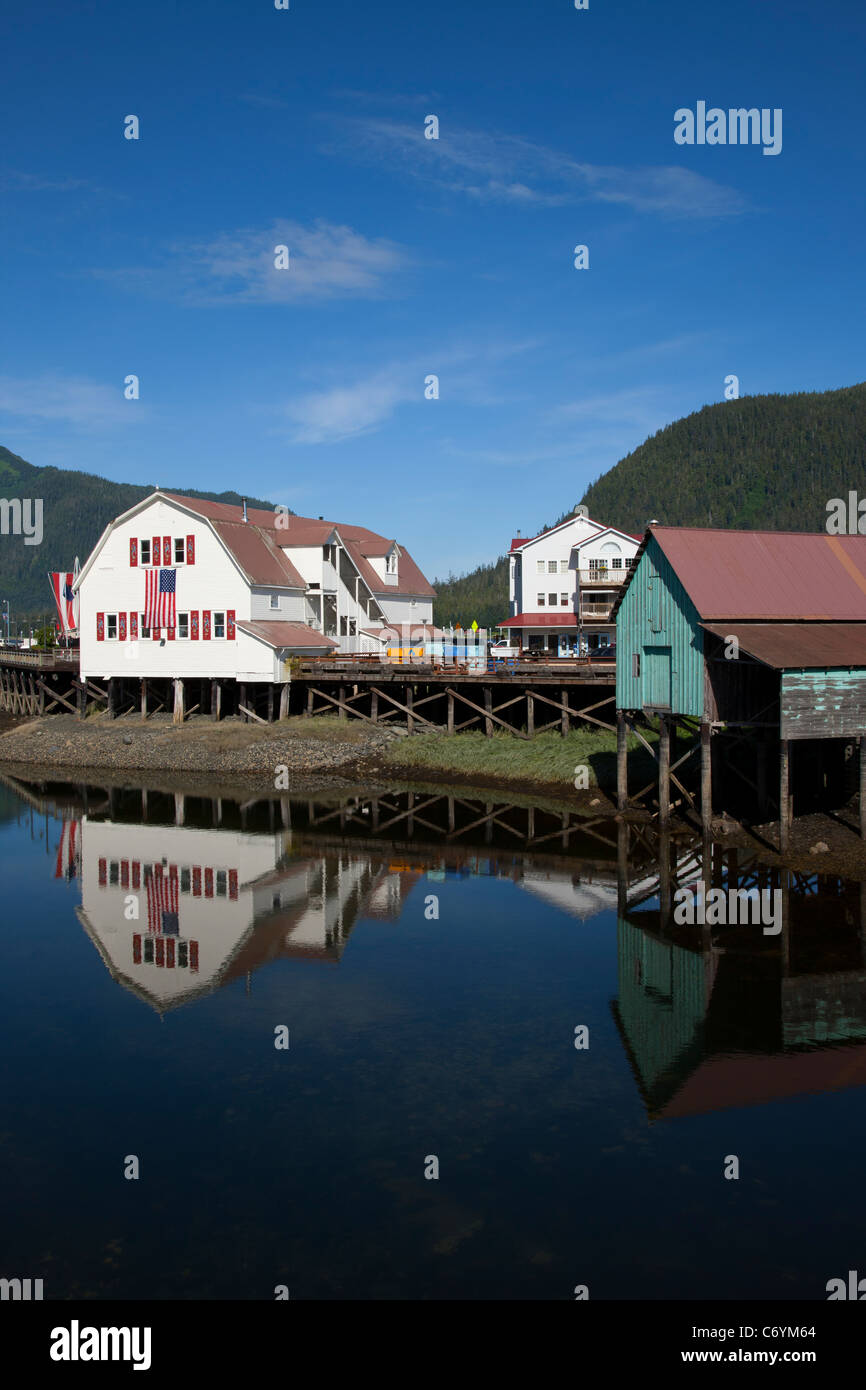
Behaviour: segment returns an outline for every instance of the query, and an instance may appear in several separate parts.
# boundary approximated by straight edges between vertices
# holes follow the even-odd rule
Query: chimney
[[[517,538],[521,538],[521,532],[518,528],[516,535],[517,533]]]
[[[245,497],[243,500],[243,521],[245,524],[248,520],[247,511],[247,501]]]

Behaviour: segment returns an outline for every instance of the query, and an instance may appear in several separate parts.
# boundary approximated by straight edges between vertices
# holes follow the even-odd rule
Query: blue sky
[[[530,534],[578,501],[586,485],[664,424],[723,397],[725,376],[737,374],[742,394],[834,388],[863,379],[863,61],[866,18],[855,0],[733,0],[725,6],[598,0],[577,12],[571,0],[296,1],[284,12],[267,0],[90,3],[8,7],[0,22],[5,77],[0,92],[0,443],[36,464],[89,470],[117,480],[240,491],[286,503],[298,512],[366,524],[406,543],[432,578],[496,558],[518,529]],[[774,157],[753,146],[679,146],[673,141],[675,109],[708,105],[783,109],[783,149]],[[574,245],[589,246],[589,270],[573,269]],[[140,400],[123,399],[127,374],[140,376]],[[123,138],[126,115],[140,117],[139,141]],[[273,268],[277,244],[290,247],[290,270]],[[424,399],[427,375],[439,375],[440,399]],[[439,118],[439,141],[424,139],[424,118]]]

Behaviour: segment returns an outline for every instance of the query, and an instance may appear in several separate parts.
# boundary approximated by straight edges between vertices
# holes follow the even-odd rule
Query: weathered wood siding
[[[703,632],[699,625],[697,611],[655,539],[651,538],[630,582],[617,615],[617,706],[622,709],[669,708],[672,712],[700,717],[704,710]],[[640,656],[640,675],[633,675],[635,654]]]
[[[780,737],[786,739],[857,737],[866,733],[866,669],[822,668],[809,670],[787,670],[782,673],[781,688]]]

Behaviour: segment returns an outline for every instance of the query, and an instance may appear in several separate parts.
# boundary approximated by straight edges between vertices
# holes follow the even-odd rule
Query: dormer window
[[[389,553],[386,560],[386,574],[396,576],[398,573],[398,555],[396,549],[392,549]]]

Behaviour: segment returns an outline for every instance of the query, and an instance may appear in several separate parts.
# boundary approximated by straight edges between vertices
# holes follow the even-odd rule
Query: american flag
[[[176,875],[164,876],[160,866],[154,866],[154,872],[147,876],[148,930],[153,935],[177,936],[179,932],[179,916],[178,879]]]
[[[146,572],[145,615],[145,626],[154,629],[167,628],[174,629],[176,625],[176,569],[151,569]]]

